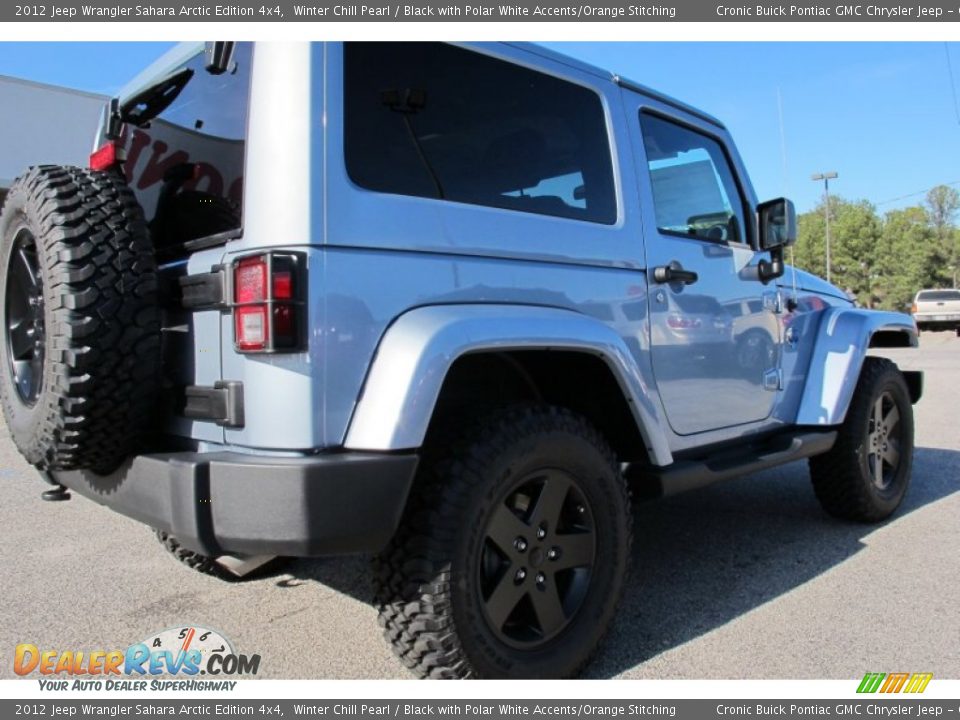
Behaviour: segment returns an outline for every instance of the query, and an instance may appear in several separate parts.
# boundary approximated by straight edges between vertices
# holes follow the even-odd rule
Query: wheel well
[[[907,331],[897,330],[879,330],[872,335],[870,340],[869,347],[874,348],[911,347],[915,344],[912,337]]]
[[[431,428],[444,424],[454,416],[472,415],[515,403],[538,402],[565,407],[588,418],[606,438],[622,462],[648,461],[646,447],[627,399],[611,369],[601,357],[586,352],[547,350],[524,350],[520,351],[472,353],[458,358],[447,372],[431,421]]]

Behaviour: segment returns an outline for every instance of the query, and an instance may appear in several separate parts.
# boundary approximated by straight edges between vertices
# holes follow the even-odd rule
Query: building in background
[[[38,164],[87,165],[101,114],[108,98],[100,95],[0,75],[0,204],[15,178],[23,173],[29,166]]]

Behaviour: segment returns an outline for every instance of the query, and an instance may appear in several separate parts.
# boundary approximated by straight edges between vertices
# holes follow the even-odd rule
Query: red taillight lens
[[[267,352],[281,350],[289,351],[298,349],[298,312],[296,279],[294,270],[297,262],[294,256],[277,254],[242,258],[234,267],[235,341],[237,349],[242,352]]]
[[[101,171],[111,168],[118,160],[118,152],[116,142],[110,141],[92,153],[89,158],[89,164],[90,168],[96,171]]]
[[[236,266],[234,276],[235,302],[239,304],[261,302],[267,298],[267,266],[263,257],[241,259]]]
[[[292,299],[292,273],[288,271],[275,271],[273,275],[273,297],[276,299]]]

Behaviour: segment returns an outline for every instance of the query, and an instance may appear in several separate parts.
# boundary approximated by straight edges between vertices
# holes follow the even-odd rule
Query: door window
[[[654,200],[657,227],[661,232],[720,242],[747,243],[744,204],[728,159],[721,144],[711,137],[660,117],[641,112],[640,120]]]

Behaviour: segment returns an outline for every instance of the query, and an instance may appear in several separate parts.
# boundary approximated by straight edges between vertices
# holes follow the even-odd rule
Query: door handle
[[[653,273],[654,282],[661,284],[680,282],[686,285],[692,284],[698,281],[698,275],[695,271],[684,270],[680,264],[675,261],[668,265],[655,267]]]

